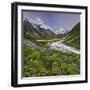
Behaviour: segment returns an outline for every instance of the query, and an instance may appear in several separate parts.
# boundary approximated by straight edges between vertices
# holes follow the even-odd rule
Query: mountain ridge
[[[80,22],[74,26],[71,31],[67,33],[67,34],[64,38],[64,42],[63,43],[67,45],[69,45],[78,49],[80,49]]]
[[[37,25],[30,22],[28,21],[30,20],[25,19],[27,20],[23,20],[23,25],[24,31],[29,32],[27,33],[31,34],[32,38],[33,36],[36,37],[43,37],[48,36],[46,37],[51,37],[56,35],[53,31],[48,28],[44,28],[46,27],[40,24],[37,24]]]

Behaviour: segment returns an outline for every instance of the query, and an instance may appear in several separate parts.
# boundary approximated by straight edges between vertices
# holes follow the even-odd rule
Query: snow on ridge
[[[40,18],[36,18],[35,20],[30,18],[29,20],[30,24],[31,22],[32,24],[36,29],[36,25],[39,25],[41,29],[42,28],[43,28],[47,30],[49,29],[53,31],[54,31],[50,26],[46,25],[42,19]]]
[[[35,24],[32,24],[34,28],[38,29],[37,28]]]
[[[45,24],[40,25],[40,28],[43,28],[47,30],[49,29],[53,31],[53,29],[49,26]]]

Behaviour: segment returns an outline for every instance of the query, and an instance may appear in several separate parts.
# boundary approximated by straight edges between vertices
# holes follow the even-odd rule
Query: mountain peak
[[[32,24],[32,25],[36,27],[37,25],[41,27],[39,28],[42,28],[46,30],[50,29],[50,30],[54,31],[50,26],[46,25],[44,21],[42,20],[44,19],[42,19],[38,17],[39,18],[33,19],[29,18],[29,19],[26,18],[23,20],[28,21]]]
[[[34,36],[40,36],[43,37],[41,36],[45,37],[44,36],[50,37],[51,36],[55,36],[55,34],[49,26],[45,24],[44,23],[39,17],[37,20],[29,20],[31,19],[27,20],[29,19],[24,19],[24,27],[26,27],[25,30]]]
[[[65,34],[67,32],[62,26],[57,32],[56,30],[56,34]]]

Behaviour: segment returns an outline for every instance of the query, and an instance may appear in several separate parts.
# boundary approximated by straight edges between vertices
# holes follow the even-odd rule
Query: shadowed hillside
[[[80,49],[80,23],[79,23],[66,35],[63,43],[69,46],[76,47],[74,48]]]

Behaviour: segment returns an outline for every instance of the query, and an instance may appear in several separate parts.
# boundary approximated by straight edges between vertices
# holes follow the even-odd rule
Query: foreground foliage
[[[23,45],[22,49],[23,47],[24,60],[23,75],[24,77],[39,76],[47,76],[62,75],[75,75],[80,74],[80,56],[72,53],[64,53],[60,51],[52,50],[42,50],[35,48],[30,48],[26,45]]]

